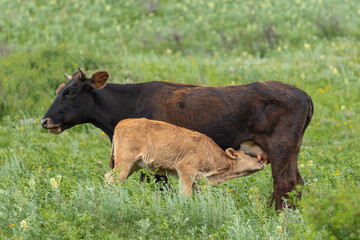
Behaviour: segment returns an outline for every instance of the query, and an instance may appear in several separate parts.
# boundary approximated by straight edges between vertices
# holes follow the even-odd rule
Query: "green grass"
[[[360,235],[359,145],[360,127],[360,66],[359,61],[360,9],[357,1],[248,1],[125,1],[92,1],[88,3],[76,1],[4,1],[0,2],[0,105],[0,239],[140,239],[345,239],[358,239]],[[299,157],[299,168],[305,182],[303,197],[296,211],[286,210],[279,214],[265,204],[272,191],[271,166],[252,176],[231,180],[222,185],[206,189],[188,199],[179,195],[177,180],[173,179],[170,189],[162,192],[154,183],[138,184],[139,173],[132,176],[122,186],[110,187],[104,185],[103,176],[109,169],[110,141],[100,130],[90,125],[77,126],[59,135],[53,135],[40,128],[40,120],[55,97],[55,89],[66,80],[61,74],[75,72],[79,64],[90,74],[102,69],[110,71],[110,82],[123,83],[157,80],[208,85],[244,84],[256,81],[278,80],[301,88],[312,97],[315,108],[314,117],[305,135]],[[61,176],[56,188],[50,183]]]

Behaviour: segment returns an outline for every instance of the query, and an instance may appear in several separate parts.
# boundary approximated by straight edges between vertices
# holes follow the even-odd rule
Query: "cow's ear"
[[[57,88],[56,93],[57,95],[58,93],[66,84],[67,83],[63,83]]]
[[[240,156],[238,152],[232,148],[229,148],[225,150],[225,152],[230,158],[235,160],[236,159]]]
[[[91,84],[94,89],[98,89],[103,88],[106,84],[106,82],[109,76],[109,73],[106,71],[99,71],[95,73],[94,73],[91,78],[90,81]]]

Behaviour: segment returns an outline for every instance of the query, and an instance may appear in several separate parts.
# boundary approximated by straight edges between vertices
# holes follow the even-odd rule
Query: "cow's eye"
[[[75,91],[71,91],[71,90],[67,92],[67,95],[71,96],[75,95]]]

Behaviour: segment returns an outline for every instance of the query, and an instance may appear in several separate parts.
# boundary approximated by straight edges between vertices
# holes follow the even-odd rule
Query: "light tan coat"
[[[142,118],[140,119],[127,119],[123,120],[117,124],[113,138],[112,153],[110,160],[114,157],[115,163],[114,170],[104,175],[107,181],[112,182],[117,178],[120,182],[124,180],[136,171],[142,168],[155,171],[160,174],[170,174],[180,178],[180,184],[182,184],[184,193],[190,196],[194,180],[198,181],[202,178],[206,177],[213,186],[219,184],[229,179],[249,175],[264,168],[264,164],[256,158],[248,156],[242,151],[236,151],[229,147],[225,152],[213,141],[208,137],[200,133],[163,122]],[[115,171],[118,176],[113,176]]]

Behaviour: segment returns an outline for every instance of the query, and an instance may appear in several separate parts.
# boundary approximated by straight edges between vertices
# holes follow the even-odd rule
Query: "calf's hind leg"
[[[139,159],[135,157],[137,156],[127,155],[123,156],[121,151],[119,150],[115,151],[115,155],[114,152],[114,145],[112,151],[110,158],[110,159],[114,159],[114,163],[113,165],[114,169],[110,172],[105,174],[105,180],[110,183],[114,183],[116,179],[115,175],[113,174],[117,174],[117,179],[120,182],[124,181],[127,178],[133,173],[138,170],[140,169],[136,163],[136,161]]]
[[[193,184],[194,183],[193,180],[190,175],[184,174],[183,173],[179,180],[179,191],[185,194],[190,197],[191,195]],[[181,190],[181,186],[182,188],[184,190]]]
[[[192,188],[194,183],[193,177],[191,177],[195,175],[189,173],[187,170],[181,167],[178,170],[177,168],[179,179],[179,192],[185,194],[190,197],[191,195]]]
[[[138,166],[132,164],[128,164],[123,166],[121,166],[118,168],[114,169],[111,171],[105,174],[105,181],[110,184],[112,184],[117,180],[120,182],[122,182],[126,179],[133,173],[140,169]],[[115,175],[116,173],[117,175],[117,176]]]

